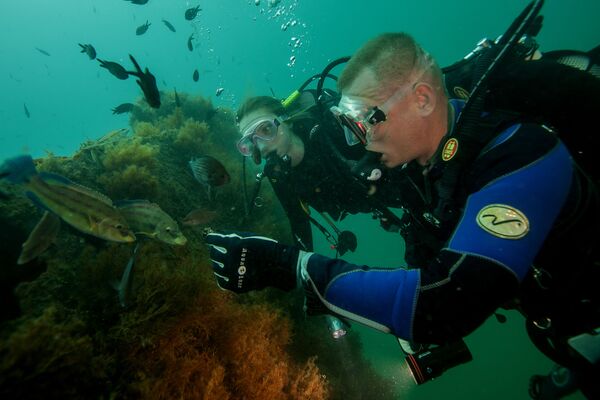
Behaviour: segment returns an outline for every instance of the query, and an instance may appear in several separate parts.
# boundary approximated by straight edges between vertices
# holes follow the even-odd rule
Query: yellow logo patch
[[[520,211],[513,207],[507,205],[497,204],[492,204],[481,209],[477,215],[476,219],[479,226],[486,231],[491,234],[498,237],[508,239],[519,239],[525,236],[529,231],[529,222],[526,216]]]
[[[453,88],[453,91],[456,97],[460,99],[467,100],[469,97],[469,92],[463,88],[459,86],[457,86]]]
[[[458,149],[458,143],[457,139],[453,138],[451,138],[446,142],[442,151],[442,160],[444,161],[448,161],[454,157]]]

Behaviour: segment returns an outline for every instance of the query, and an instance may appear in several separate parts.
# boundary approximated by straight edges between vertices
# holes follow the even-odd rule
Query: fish
[[[36,50],[42,54],[47,56],[51,56],[52,55],[48,52],[40,48],[36,47],[35,48]]]
[[[181,107],[181,104],[180,99],[176,90],[176,88],[174,88],[174,98],[176,106],[177,107]]]
[[[133,278],[133,268],[135,264],[136,255],[141,245],[139,241],[138,241],[135,246],[124,270],[120,281],[116,281],[112,283],[113,288],[117,291],[120,305],[124,308],[127,307],[128,299],[130,295],[132,286]]]
[[[147,20],[146,23],[141,25],[136,28],[136,35],[142,35],[146,33],[148,29],[151,24]]]
[[[198,82],[199,78],[199,73],[197,69],[195,69],[193,73],[193,76],[192,77],[194,82]]]
[[[162,21],[168,29],[172,32],[176,32],[176,30],[174,26],[168,21],[164,19],[162,19]]]
[[[133,72],[129,71],[128,73],[137,77],[138,78],[136,81],[140,87],[148,104],[154,108],[159,108],[161,104],[160,99],[160,94],[158,90],[156,82],[156,78],[150,72],[147,67],[143,73],[134,57],[130,54],[129,56],[136,69],[137,70]]]
[[[115,205],[127,221],[130,227],[136,236],[140,235],[155,239],[171,245],[185,245],[188,239],[182,234],[176,221],[174,220],[156,204],[146,200],[124,200],[115,202]]]
[[[197,158],[193,158],[189,161],[189,165],[196,180],[204,186],[206,187],[207,193],[209,200],[213,200],[212,188],[229,183],[231,179],[229,174],[221,162],[210,156],[204,155]]]
[[[198,12],[203,10],[199,7],[201,6],[195,6],[197,7],[192,7],[187,9],[185,12],[185,19],[189,21],[190,21],[194,20],[197,16]]]
[[[187,42],[187,46],[189,51],[193,51],[194,47],[193,45],[194,33],[192,33],[189,37]]]
[[[181,221],[182,225],[191,226],[204,225],[209,223],[213,221],[218,215],[217,211],[204,209],[205,208],[201,208],[190,211]]]
[[[216,97],[218,97],[222,94],[225,89],[222,87],[218,88],[217,88],[215,93]]]
[[[268,6],[271,8],[275,7],[279,4],[281,0],[268,0]]]
[[[88,56],[90,60],[91,60],[95,59],[97,54],[95,48],[90,44],[79,44],[79,45],[81,48],[81,53],[86,53]]]
[[[134,107],[134,104],[130,103],[123,103],[117,106],[112,109],[113,114],[120,114],[127,113],[132,111]]]
[[[28,108],[24,102],[24,112],[27,118],[30,118],[30,113],[28,109]]]
[[[23,184],[27,192],[27,195],[32,202],[43,210],[49,211],[74,228],[82,232],[105,240],[123,243],[133,242],[137,239],[134,234],[129,228],[125,219],[113,205],[111,200],[106,196],[91,189],[73,182],[62,176],[50,173],[38,173],[30,155],[24,155],[6,160],[0,167],[0,174],[9,173],[3,178],[14,184]]]
[[[102,60],[98,58],[97,60],[99,61],[101,67],[106,69],[113,75],[119,79],[124,80],[128,79],[129,74],[125,68],[119,64],[115,62]]]
[[[74,157],[83,151],[89,150],[95,148],[102,147],[108,144],[110,144],[122,139],[128,132],[128,128],[119,128],[121,129],[112,130],[107,133],[98,139],[94,141],[87,141],[82,144],[79,150]]]
[[[139,5],[143,5],[147,3],[148,3],[149,0],[126,0],[124,1],[128,1],[132,3],[133,4]]]
[[[53,214],[47,211],[45,211],[42,217],[33,229],[24,243],[23,243],[21,252],[17,262],[18,266],[24,264],[36,258],[47,250],[54,241],[60,228],[60,218]]]

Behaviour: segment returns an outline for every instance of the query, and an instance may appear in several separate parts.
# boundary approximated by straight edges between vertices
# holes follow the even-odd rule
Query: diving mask
[[[387,120],[387,114],[394,104],[405,96],[411,89],[415,87],[416,84],[401,87],[396,90],[384,103],[379,106],[368,106],[363,101],[352,96],[342,96],[338,106],[331,107],[330,110],[343,128],[347,144],[351,146],[358,144],[366,145],[369,141],[374,127],[379,123]]]
[[[240,153],[244,156],[251,156],[256,146],[257,140],[271,141],[275,138],[282,121],[278,117],[272,118],[262,118],[250,124],[248,128],[244,130],[242,136],[239,140],[236,145]]]

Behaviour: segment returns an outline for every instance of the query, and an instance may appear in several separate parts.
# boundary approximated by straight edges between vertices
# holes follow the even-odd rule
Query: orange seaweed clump
[[[320,373],[312,358],[303,365],[291,359],[286,349],[290,336],[289,321],[267,306],[248,306],[234,303],[228,294],[215,291],[199,297],[197,304],[177,320],[161,337],[145,348],[139,347],[130,356],[130,360],[144,360],[137,365],[139,382],[134,385],[142,397],[162,399],[177,398],[212,399],[326,399],[328,395],[327,383]]]

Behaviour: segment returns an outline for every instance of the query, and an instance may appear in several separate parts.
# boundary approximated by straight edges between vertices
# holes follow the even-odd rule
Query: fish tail
[[[137,74],[133,74],[137,76],[138,76],[142,74],[143,72],[136,60],[130,53],[129,55],[130,59],[134,65],[134,66],[136,70]]]
[[[0,167],[0,178],[7,178],[10,182],[15,184],[28,182],[32,176],[37,174],[31,155],[23,155],[6,160]]]

